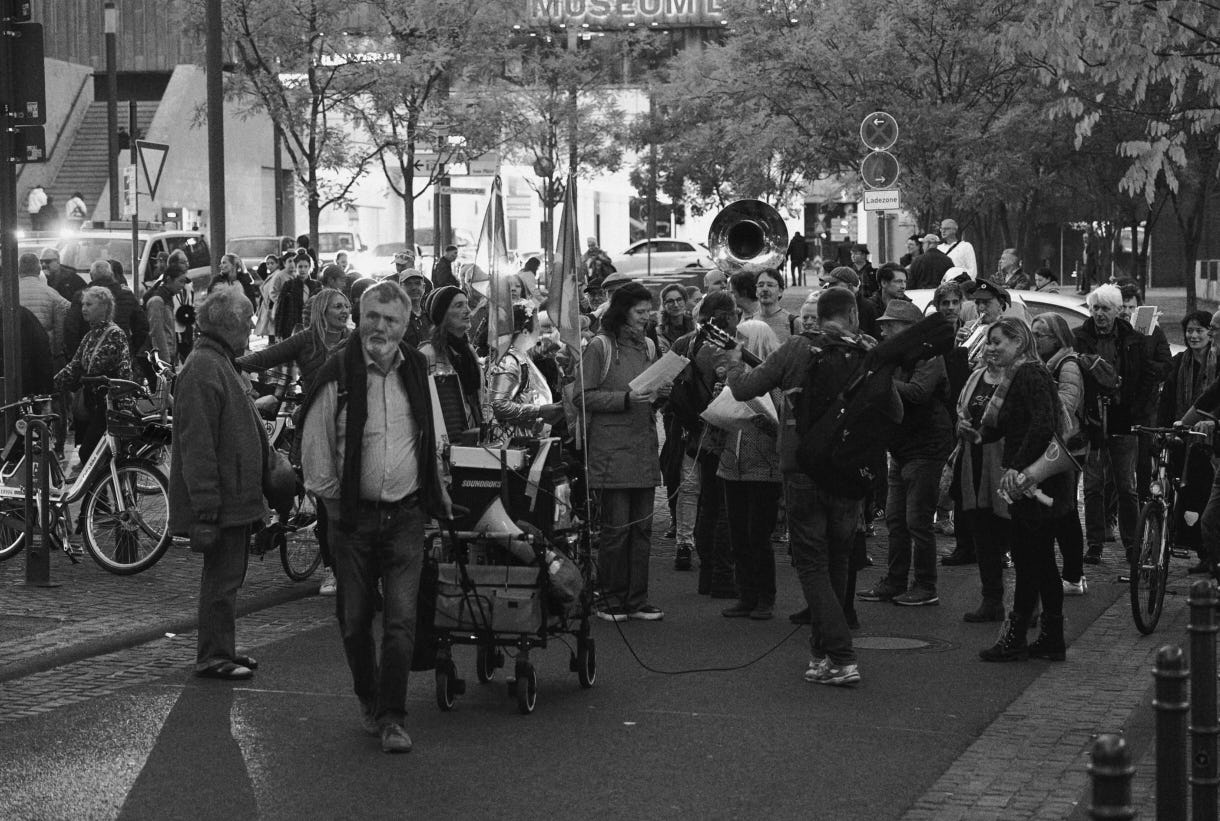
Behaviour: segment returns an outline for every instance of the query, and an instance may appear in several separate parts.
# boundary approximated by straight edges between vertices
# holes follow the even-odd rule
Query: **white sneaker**
[[[323,579],[319,589],[319,595],[326,596],[335,596],[337,592],[337,581],[334,573],[332,569],[326,568]]]
[[[1086,594],[1088,589],[1086,578],[1082,575],[1078,583],[1073,583],[1066,580],[1062,581],[1063,592],[1065,596],[1082,596]]]
[[[823,657],[819,659],[811,659],[807,669],[804,674],[805,680],[810,683],[817,681],[820,676],[824,675],[825,670],[830,667],[830,661],[828,657]]]

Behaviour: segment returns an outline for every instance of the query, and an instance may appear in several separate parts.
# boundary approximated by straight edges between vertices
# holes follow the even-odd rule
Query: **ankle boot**
[[[996,642],[992,647],[979,651],[980,658],[985,661],[993,662],[1023,661],[1028,659],[1029,655],[1026,639],[1026,630],[1028,622],[1028,615],[1013,610],[1009,615],[1008,620],[1004,623]]]
[[[1041,630],[1037,639],[1028,646],[1029,657],[1045,659],[1056,661],[1064,661],[1066,657],[1066,648],[1063,631],[1064,620],[1062,615],[1056,616],[1043,613],[1041,619]]]

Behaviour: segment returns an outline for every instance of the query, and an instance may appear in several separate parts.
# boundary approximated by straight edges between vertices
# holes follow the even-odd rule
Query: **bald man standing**
[[[979,274],[976,258],[975,251],[971,243],[958,237],[958,225],[954,219],[944,219],[941,224],[942,243],[938,246],[939,250],[949,256],[955,266],[967,269],[973,279],[977,279]]]

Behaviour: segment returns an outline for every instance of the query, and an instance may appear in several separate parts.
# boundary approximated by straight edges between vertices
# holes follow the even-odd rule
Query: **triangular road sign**
[[[137,139],[136,144],[141,167],[148,187],[149,198],[155,199],[165,162],[170,146],[166,144],[158,143]]]

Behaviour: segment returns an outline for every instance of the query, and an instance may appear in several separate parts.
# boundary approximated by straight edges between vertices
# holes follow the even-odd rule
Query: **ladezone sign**
[[[623,28],[633,24],[638,27],[657,25],[671,28],[686,27],[719,27],[724,21],[723,0],[528,0],[528,22],[530,26],[545,27],[560,25],[575,26],[586,25],[591,28]]]

